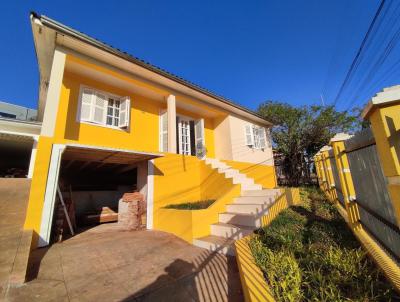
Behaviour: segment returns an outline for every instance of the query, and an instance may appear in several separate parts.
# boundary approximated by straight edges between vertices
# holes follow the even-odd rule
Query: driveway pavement
[[[203,249],[195,247],[170,234],[156,231],[137,231],[129,232],[119,230],[115,224],[103,224],[82,233],[61,243],[55,244],[49,248],[36,250],[32,253],[29,270],[29,278],[33,280],[18,288],[9,288],[6,294],[7,301],[193,301],[243,301],[241,287],[235,258],[211,253]]]

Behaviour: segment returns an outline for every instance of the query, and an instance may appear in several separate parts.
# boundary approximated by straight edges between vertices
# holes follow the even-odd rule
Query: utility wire
[[[382,33],[389,37],[389,41],[386,43],[380,43],[379,45],[383,44],[384,48],[381,53],[377,58],[375,62],[369,70],[368,72],[365,72],[366,75],[361,83],[358,87],[357,91],[353,95],[353,97],[347,106],[349,107],[353,104],[358,102],[363,91],[365,91],[366,87],[370,87],[374,84],[375,88],[377,80],[373,81],[378,72],[382,67],[400,40],[400,26],[396,29],[394,25],[396,24],[396,19],[397,21],[399,16],[396,12],[400,6],[399,4],[394,11],[392,17],[388,23],[389,29],[384,28]],[[383,77],[378,78],[380,83],[382,79],[385,79],[393,74],[392,72],[393,68],[399,64],[399,59],[390,68],[383,73]],[[382,42],[386,42],[386,37],[384,37]],[[394,32],[392,35],[392,30]]]
[[[380,15],[386,1],[387,0],[381,0],[381,2],[368,29],[354,59],[353,60],[351,65],[342,84],[336,97],[334,100],[334,104],[333,105],[335,106],[342,94],[344,90],[350,81],[352,74],[359,62],[358,62],[360,57],[367,42],[376,23]]]

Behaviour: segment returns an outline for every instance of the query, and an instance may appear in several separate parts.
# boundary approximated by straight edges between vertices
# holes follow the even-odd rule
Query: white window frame
[[[265,127],[259,126],[249,123],[248,122],[245,126],[245,142],[247,146],[253,149],[259,150],[263,150],[267,148],[267,138],[266,131]],[[247,138],[247,127],[250,127],[251,135],[251,144],[248,143]],[[260,132],[264,133],[264,140],[265,144],[264,146],[260,146]],[[263,127],[264,131],[260,131]]]
[[[179,150],[179,154],[187,155],[191,155],[191,140],[190,135],[191,137],[190,126],[190,121],[194,121],[191,118],[180,115],[179,116],[178,128]],[[184,153],[186,154],[183,153],[182,138],[183,138],[182,133],[182,121],[183,121],[189,125],[188,132],[188,137],[187,135],[188,142],[186,143],[188,146],[188,150],[185,150],[189,153],[188,154]]]
[[[82,103],[83,89],[89,89],[96,93],[100,93],[106,96],[108,103],[108,98],[112,98],[120,101],[120,107],[122,101],[125,97],[121,96],[111,93],[95,88],[85,85],[80,85],[78,104],[76,119],[76,122],[90,125],[102,127],[109,128],[122,131],[129,131],[130,125],[130,98],[129,101],[129,105],[127,108],[127,115],[126,117],[128,122],[127,126],[123,127],[116,126],[112,125],[107,125],[106,123],[108,104],[105,106],[104,115],[104,119],[103,123],[98,123],[90,121],[85,120],[81,120],[81,113]],[[92,117],[92,111],[95,106],[90,106],[90,114]]]

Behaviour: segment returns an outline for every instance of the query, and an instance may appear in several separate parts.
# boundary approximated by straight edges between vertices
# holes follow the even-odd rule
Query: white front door
[[[191,155],[191,151],[190,130],[190,120],[180,117],[179,118],[178,128],[179,146],[179,154],[190,155]]]

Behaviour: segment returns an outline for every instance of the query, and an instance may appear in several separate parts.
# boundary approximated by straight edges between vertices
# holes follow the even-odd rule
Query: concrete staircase
[[[195,239],[193,244],[197,246],[229,255],[235,255],[234,247],[233,245],[234,241],[252,233],[256,229],[261,227],[261,217],[267,213],[269,208],[274,202],[276,198],[280,193],[280,189],[262,189],[261,185],[255,183],[254,179],[250,178],[217,159],[207,159],[205,161],[220,173],[224,173],[226,178],[232,178],[233,184],[241,184],[241,196],[234,199],[232,203],[226,205],[226,212],[219,214],[219,222],[211,225],[211,235]]]

